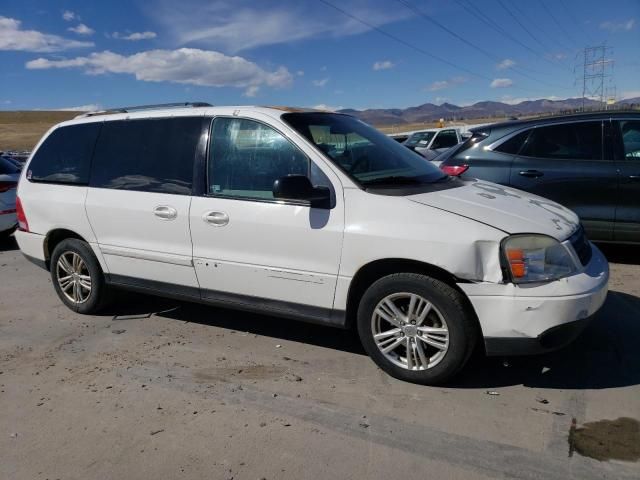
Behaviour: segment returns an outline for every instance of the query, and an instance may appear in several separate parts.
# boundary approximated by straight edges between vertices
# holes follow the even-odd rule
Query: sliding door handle
[[[207,223],[214,226],[226,226],[229,222],[229,216],[224,212],[214,211],[206,212],[203,216],[203,220]]]

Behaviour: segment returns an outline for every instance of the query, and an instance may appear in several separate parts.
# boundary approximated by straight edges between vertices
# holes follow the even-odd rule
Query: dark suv
[[[640,243],[640,112],[605,112],[542,118],[501,123],[478,128],[467,141],[443,155],[441,167],[446,173],[463,178],[479,178],[530,192],[556,201],[575,211],[581,219],[591,240],[602,241]]]

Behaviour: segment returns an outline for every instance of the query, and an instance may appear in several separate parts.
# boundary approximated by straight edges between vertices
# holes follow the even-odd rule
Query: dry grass
[[[57,111],[0,111],[0,151],[5,150],[31,150],[49,128],[55,124],[73,118],[81,112]]]

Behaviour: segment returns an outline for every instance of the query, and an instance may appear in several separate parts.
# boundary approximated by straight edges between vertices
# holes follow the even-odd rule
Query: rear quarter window
[[[494,150],[500,152],[508,154],[517,155],[521,150],[523,146],[527,140],[531,131],[530,130],[526,130],[519,133],[494,148]]]
[[[202,132],[202,117],[176,117],[170,118],[114,121],[105,122],[96,146],[93,162],[90,186],[94,187],[115,189],[190,195],[193,181],[193,170],[196,148]]]
[[[88,185],[91,157],[101,126],[100,122],[61,127],[57,128],[44,140],[43,144],[39,147],[29,165],[27,172],[27,177],[29,181],[78,185]]]
[[[19,169],[9,161],[5,159],[0,157],[0,175],[13,174],[19,173]]]

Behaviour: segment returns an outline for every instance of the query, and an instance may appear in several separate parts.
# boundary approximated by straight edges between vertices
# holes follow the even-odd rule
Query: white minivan
[[[558,348],[573,339],[602,305],[607,293],[608,265],[601,252],[586,239],[576,214],[554,202],[495,184],[451,178],[420,156],[357,119],[343,114],[274,107],[212,107],[205,104],[184,104],[90,113],[53,127],[38,144],[22,173],[17,197],[18,245],[27,258],[50,271],[55,290],[65,305],[80,313],[97,313],[112,288],[116,287],[357,330],[367,352],[382,369],[400,379],[425,384],[443,382],[460,370],[478,344],[489,355],[529,354]]]

